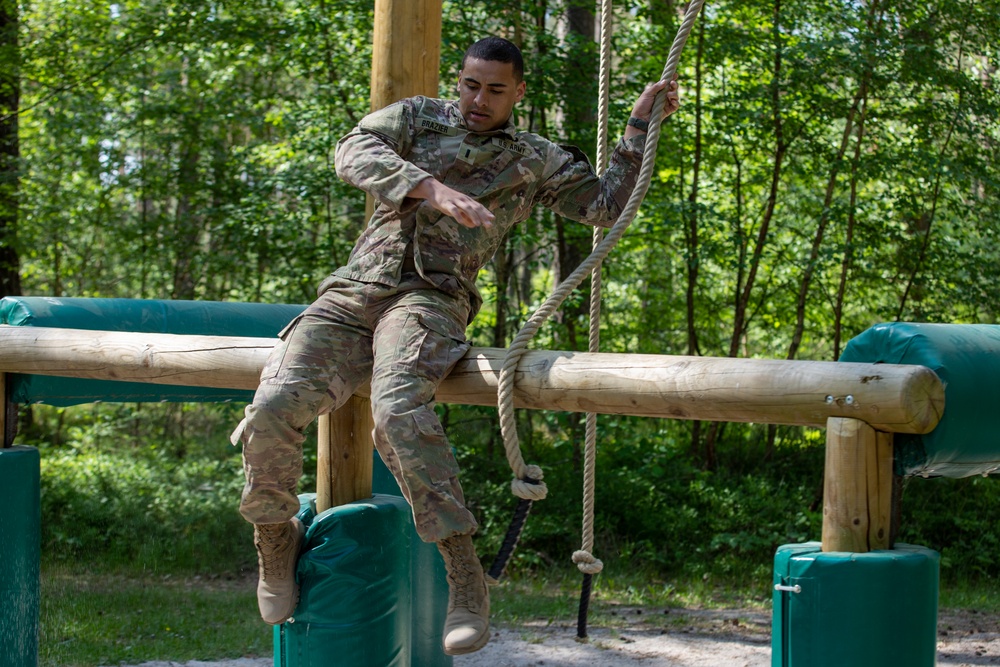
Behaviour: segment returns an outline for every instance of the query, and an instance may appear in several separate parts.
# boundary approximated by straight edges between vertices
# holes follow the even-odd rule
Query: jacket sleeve
[[[601,177],[597,176],[584,155],[577,149],[569,147],[556,147],[549,159],[551,172],[540,188],[537,202],[562,216],[591,225],[609,227],[618,219],[635,187],[642,162],[645,134],[626,141],[621,139],[612,154],[607,168]]]
[[[431,175],[405,159],[412,145],[415,129],[413,106],[409,100],[403,100],[368,115],[349,133],[338,142],[335,157],[336,172],[342,180],[372,195],[376,200],[389,206],[398,213],[402,208],[407,194]]]

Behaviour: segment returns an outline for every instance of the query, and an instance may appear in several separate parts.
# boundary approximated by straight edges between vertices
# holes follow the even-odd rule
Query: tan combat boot
[[[274,625],[281,624],[291,617],[298,602],[299,589],[295,579],[296,565],[305,532],[303,524],[295,517],[286,522],[275,524],[255,524],[254,541],[258,553],[259,579],[257,590],[258,606],[264,622]]]
[[[449,605],[443,634],[444,652],[448,655],[459,655],[474,652],[485,646],[489,639],[489,595],[481,564],[476,554],[470,535],[457,535],[437,543],[438,548],[444,560],[449,586]]]

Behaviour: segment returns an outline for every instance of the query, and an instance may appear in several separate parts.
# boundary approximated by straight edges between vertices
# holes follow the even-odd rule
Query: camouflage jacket
[[[466,291],[472,304],[470,321],[482,303],[474,282],[481,267],[490,260],[510,227],[527,219],[536,203],[548,207],[559,215],[591,225],[610,227],[620,214],[634,188],[641,163],[645,134],[617,144],[603,176],[598,178],[586,158],[577,148],[560,146],[532,133],[518,132],[511,119],[498,130],[483,133],[469,132],[456,102],[414,96],[366,116],[357,127],[338,142],[336,154],[336,172],[345,181],[371,194],[377,201],[376,210],[356,244],[347,263],[334,274],[359,281],[397,286],[405,258],[412,256],[413,264],[422,277],[446,292]],[[470,229],[434,209],[425,201],[406,197],[428,175],[477,200],[495,215],[492,227]]]

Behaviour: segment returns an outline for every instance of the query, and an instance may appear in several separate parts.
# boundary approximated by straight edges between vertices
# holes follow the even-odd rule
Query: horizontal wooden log
[[[515,406],[528,408],[698,420],[769,423],[825,427],[828,417],[858,418],[880,431],[927,434],[937,423],[944,408],[944,390],[936,374],[921,366],[880,364],[545,351],[529,351],[522,359],[515,377]],[[254,389],[257,385],[259,374],[276,339],[177,335],[0,326],[0,371],[194,386]],[[496,405],[496,384],[506,350],[496,348],[472,348],[442,384],[436,398],[441,402],[478,405]]]

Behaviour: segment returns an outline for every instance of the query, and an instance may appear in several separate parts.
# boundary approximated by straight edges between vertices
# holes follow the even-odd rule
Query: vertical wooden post
[[[824,488],[824,508],[822,534],[822,551],[866,552],[875,549],[891,549],[892,473],[892,434],[875,430],[863,421],[847,418],[830,418],[827,422],[827,437]]]
[[[442,0],[376,0],[374,10],[373,55],[371,82],[371,110],[376,110],[401,99],[415,95],[438,96],[438,86],[441,43],[441,23]]]
[[[321,417],[318,426],[318,440],[320,444],[317,459],[317,511],[321,512],[331,507],[370,497],[372,488],[373,444],[371,433],[373,426],[370,400],[355,395],[344,406],[332,413]]]
[[[371,85],[371,110],[377,110],[403,98],[415,95],[438,96],[442,16],[442,0],[376,0],[375,4]],[[371,406],[367,399],[352,397],[343,407],[331,414],[320,417],[318,425],[317,484],[317,511],[370,496],[373,452]],[[366,220],[374,211],[374,201],[369,196],[366,205]]]

